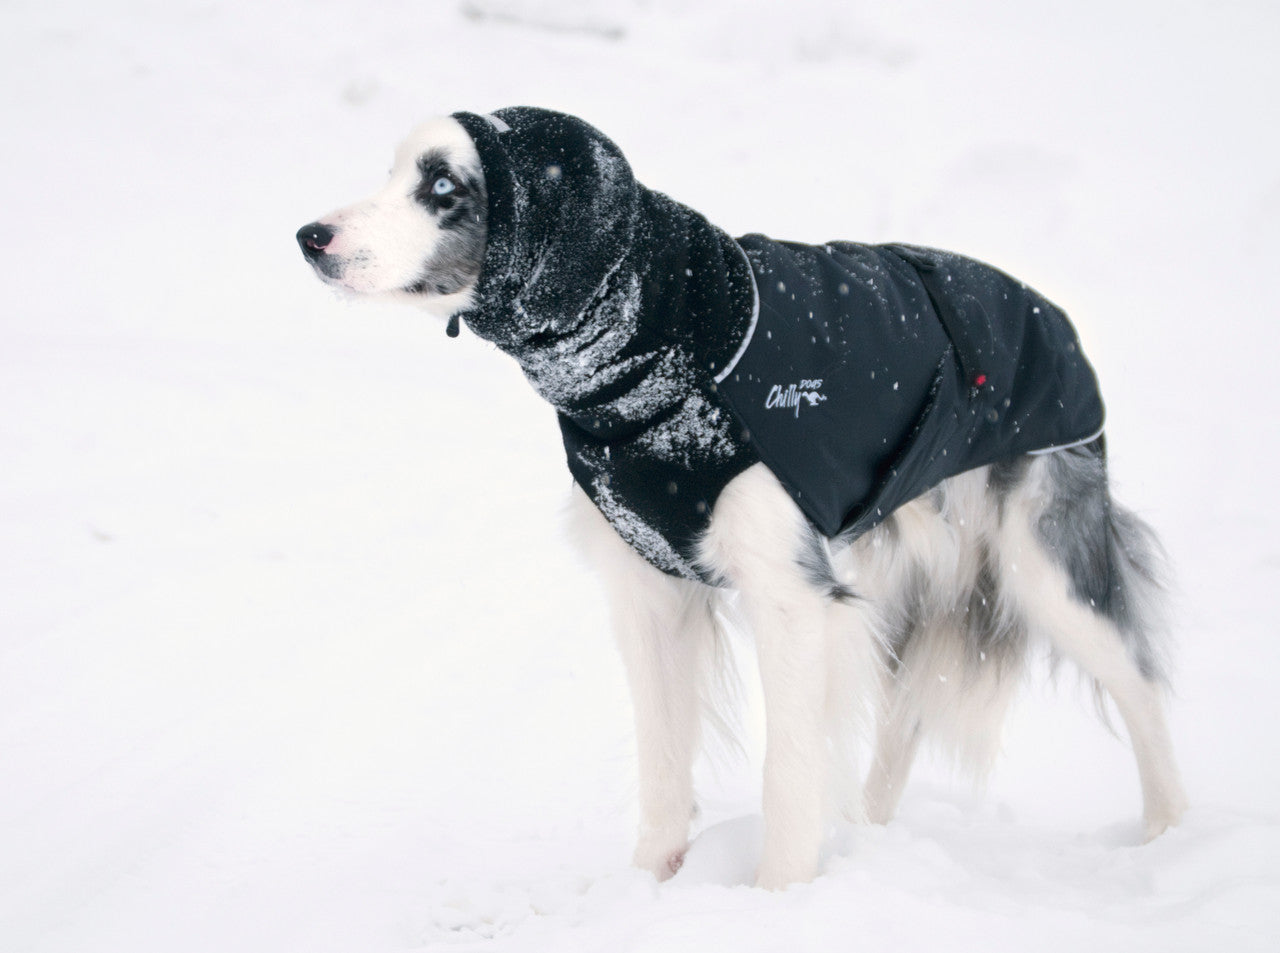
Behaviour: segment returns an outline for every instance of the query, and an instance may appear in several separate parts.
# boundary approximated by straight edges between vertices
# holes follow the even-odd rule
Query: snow
[[[482,0],[445,4],[249,3],[14,1],[0,37],[5,149],[0,157],[5,299],[0,330],[0,949],[17,951],[810,950],[1272,950],[1280,939],[1277,581],[1276,431],[1266,398],[1280,339],[1277,310],[1262,287],[1280,253],[1280,133],[1272,120],[1280,10],[1267,3],[1031,3],[919,0],[877,7],[795,0],[786,8],[741,2]],[[919,766],[894,824],[838,834],[819,881],[772,896],[747,888],[758,847],[759,710],[747,716],[747,754],[700,764],[701,834],[680,874],[661,887],[626,866],[635,814],[630,711],[601,600],[560,526],[568,484],[553,416],[508,359],[416,312],[336,301],[303,264],[292,234],[324,211],[374,191],[402,134],[431,113],[539,104],[583,115],[618,141],[644,183],[690,203],[727,230],[801,239],[899,240],[950,248],[998,263],[1062,304],[1080,324],[1108,396],[1110,447],[1120,495],[1160,530],[1178,569],[1175,736],[1194,806],[1181,828],[1140,847],[1136,774],[1124,743],[1105,734],[1069,678],[1027,686],[986,794],[972,793],[938,763]]]

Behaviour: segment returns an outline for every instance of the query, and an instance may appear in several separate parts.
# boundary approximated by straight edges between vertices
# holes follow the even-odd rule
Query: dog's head
[[[327,284],[357,294],[413,301],[444,317],[468,308],[484,261],[488,204],[481,162],[472,139],[454,118],[442,118],[420,125],[398,149],[387,185],[372,197],[334,212],[301,228],[296,235],[304,256]]]
[[[617,146],[581,119],[544,109],[515,106],[486,115],[463,112],[419,126],[398,151],[388,185],[374,196],[303,227],[296,236],[305,256],[326,283],[352,293],[411,301],[450,319],[449,334],[457,334],[460,318],[477,335],[522,360],[532,348],[546,348],[580,330],[586,343],[599,338],[600,328],[584,327],[610,308],[632,314],[643,278],[621,267],[633,244],[643,191]]]

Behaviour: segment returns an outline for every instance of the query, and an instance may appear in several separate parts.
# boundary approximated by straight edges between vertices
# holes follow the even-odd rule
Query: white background
[[[1280,719],[1275,386],[1280,340],[1273,287],[1280,255],[1280,8],[1266,2],[912,0],[898,3],[495,0],[380,2],[16,1],[0,5],[0,946],[8,951],[788,950],[1271,950],[1280,945]],[[894,824],[837,838],[819,881],[775,896],[748,889],[758,831],[758,715],[746,716],[746,753],[699,766],[704,811],[685,872],[662,888],[627,867],[635,811],[630,708],[597,593],[559,526],[569,484],[552,416],[504,356],[413,311],[338,302],[313,276],[293,243],[297,227],[378,187],[399,136],[427,115],[523,103],[576,112],[616,138],[642,181],[696,207],[727,230],[801,240],[900,240],[952,248],[1002,265],[1059,302],[1078,320],[1105,387],[1116,492],[1161,531],[1177,569],[1175,738],[1194,805],[1181,830],[1138,848],[1138,786],[1126,745],[1101,729],[1072,676],[1031,678],[985,796],[923,762]],[[746,696],[752,696],[749,644],[741,644]]]

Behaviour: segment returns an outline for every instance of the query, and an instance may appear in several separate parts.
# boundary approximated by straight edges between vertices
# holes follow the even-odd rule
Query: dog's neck
[[[626,277],[593,302],[593,306],[558,332],[545,331],[507,348],[538,393],[559,411],[589,430],[614,433],[628,432],[677,406],[691,383],[692,356],[675,341],[668,339],[645,312],[642,282],[636,270],[629,269]]]
[[[606,438],[630,435],[673,412],[691,393],[712,391],[716,372],[738,347],[750,312],[752,291],[748,263],[731,238],[708,230],[686,242],[636,242],[603,280],[586,309],[542,325],[539,331],[525,338],[495,343],[514,358],[539,394],[583,429]],[[661,196],[664,214],[680,219],[686,210]],[[687,236],[689,223],[677,222]],[[520,309],[519,297],[509,308]]]

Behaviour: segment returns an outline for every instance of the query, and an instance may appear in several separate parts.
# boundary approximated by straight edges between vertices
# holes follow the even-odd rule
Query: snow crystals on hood
[[[620,377],[635,370],[653,357],[652,352],[622,357],[637,334],[641,287],[639,275],[628,275],[626,287],[613,292],[607,290],[614,277],[612,272],[602,283],[595,307],[579,315],[577,326],[567,333],[553,338],[543,345],[531,344],[513,353],[527,377],[541,396],[562,412],[575,413],[596,393],[612,387]]]
[[[694,393],[685,400],[675,414],[659,425],[648,429],[637,440],[637,445],[652,453],[656,458],[672,462],[691,469],[701,460],[709,458],[720,459],[730,456],[735,449],[731,418],[719,408],[713,405],[700,393]]]
[[[621,500],[612,490],[608,474],[602,472],[592,481],[591,494],[594,503],[610,524],[629,545],[652,565],[665,572],[693,579],[698,578],[695,570],[658,529],[634,509]]]

